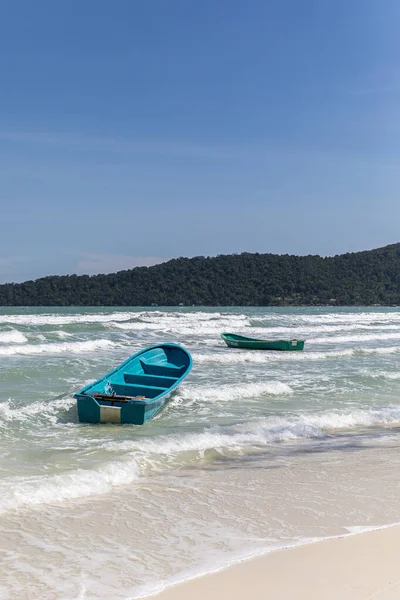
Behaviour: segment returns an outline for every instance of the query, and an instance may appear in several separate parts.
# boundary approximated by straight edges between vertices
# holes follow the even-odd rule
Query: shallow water
[[[242,556],[315,538],[345,533],[348,529],[400,521],[398,494],[398,427],[400,423],[400,311],[396,309],[267,308],[203,309],[4,309],[0,310],[1,393],[0,398],[0,546],[3,567],[0,573],[0,598],[112,598],[124,600],[151,591],[177,579],[222,566]],[[73,393],[144,346],[162,341],[176,341],[192,352],[194,366],[190,376],[156,419],[144,426],[79,425]],[[228,349],[218,335],[224,330],[265,338],[306,339],[305,351],[277,353]]]

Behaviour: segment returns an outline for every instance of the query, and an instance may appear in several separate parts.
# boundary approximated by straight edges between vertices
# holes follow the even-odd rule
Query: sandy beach
[[[344,537],[326,540],[292,548],[271,552],[263,556],[244,561],[224,570],[175,585],[152,597],[156,600],[226,600],[264,600],[268,598],[278,600],[398,600],[400,596],[400,562],[399,557],[400,535],[400,526],[386,528]]]

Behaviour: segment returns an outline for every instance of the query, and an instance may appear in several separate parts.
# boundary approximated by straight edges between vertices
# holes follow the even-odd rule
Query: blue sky
[[[326,255],[371,248],[400,241],[400,37],[398,33],[400,6],[397,0],[71,0],[67,2],[4,0],[0,5],[0,203],[1,207],[0,282],[25,280],[49,274],[109,272],[179,256],[209,255],[246,251]]]

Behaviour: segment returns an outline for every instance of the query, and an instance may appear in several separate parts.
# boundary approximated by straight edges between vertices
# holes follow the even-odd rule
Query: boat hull
[[[304,340],[260,340],[253,338],[249,338],[244,336],[240,336],[236,334],[223,333],[221,336],[229,348],[235,348],[259,350],[282,351],[302,351],[304,348]]]
[[[191,356],[185,349],[175,344],[161,344],[144,349],[131,357],[108,374],[82,389],[74,396],[77,400],[78,418],[80,423],[106,423],[142,425],[151,419],[162,409],[184,378],[189,374],[192,364]]]
[[[129,424],[142,425],[153,418],[164,406],[167,403],[172,391],[157,402],[153,402],[146,405],[146,402],[129,402],[119,405],[121,406],[101,403],[95,398],[85,395],[82,397],[77,396],[78,420],[82,423],[100,423]]]

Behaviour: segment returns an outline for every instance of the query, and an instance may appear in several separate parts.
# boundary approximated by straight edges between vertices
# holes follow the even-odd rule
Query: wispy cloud
[[[90,254],[85,254],[80,257],[76,266],[76,274],[88,274],[111,273],[123,270],[131,269],[137,266],[151,266],[165,262],[170,259],[163,257],[142,257],[136,256],[114,255]]]

